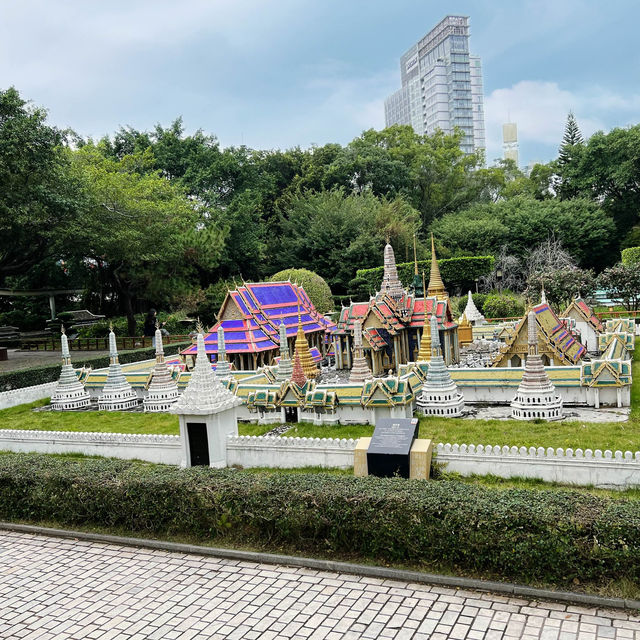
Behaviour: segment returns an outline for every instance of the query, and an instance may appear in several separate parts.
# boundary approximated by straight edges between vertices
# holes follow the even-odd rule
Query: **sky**
[[[0,0],[0,90],[15,86],[23,97],[49,110],[49,122],[96,139],[125,125],[143,130],[170,123],[181,115],[188,132],[201,129],[218,137],[222,146],[241,145],[264,149],[305,147],[333,142],[345,144],[368,128],[384,128],[384,98],[400,87],[399,57],[447,14],[469,15],[471,28],[470,50],[483,60],[488,163],[502,156],[501,125],[509,120],[518,124],[521,165],[555,158],[568,112],[573,110],[583,134],[640,123],[640,49],[637,45],[640,4],[637,0],[393,0],[111,0],[105,3],[82,0]]]

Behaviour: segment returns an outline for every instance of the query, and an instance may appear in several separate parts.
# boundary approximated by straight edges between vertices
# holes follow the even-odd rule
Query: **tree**
[[[565,201],[554,199],[540,200],[530,197],[519,196],[492,204],[476,205],[466,210],[451,214],[433,224],[432,229],[435,235],[457,255],[497,255],[503,245],[509,246],[509,253],[523,260],[529,251],[552,235],[561,242],[564,248],[577,262],[579,266],[600,269],[610,263],[615,239],[615,227],[609,216],[594,202],[581,198]]]
[[[211,269],[217,262],[225,234],[213,229],[197,202],[187,198],[179,186],[153,172],[147,172],[147,168],[154,160],[150,150],[117,160],[104,157],[96,146],[88,144],[74,154],[74,165],[79,179],[84,182],[89,204],[84,218],[69,230],[71,241],[68,250],[84,257],[86,263],[103,271],[118,297],[127,316],[130,335],[135,335],[136,325],[135,318],[136,304],[140,299],[166,304],[181,288],[186,286],[195,264]],[[199,234],[206,236],[206,241],[200,241]]]
[[[71,174],[68,154],[64,148],[65,136],[63,132],[46,124],[46,111],[28,104],[13,87],[0,93],[0,283],[8,276],[23,274],[44,260],[57,258],[66,234],[66,227],[78,219],[84,207],[83,192]],[[38,286],[46,285],[46,274]]]
[[[597,282],[598,286],[608,292],[611,297],[622,301],[623,306],[629,311],[638,311],[640,308],[640,263],[634,263],[630,264],[618,264],[605,270],[598,278]]]
[[[596,282],[594,274],[591,270],[583,270],[573,266],[557,267],[531,273],[527,281],[527,287],[524,294],[529,300],[539,301],[543,287],[548,302],[559,311],[567,306],[575,297],[590,297],[595,290]]]
[[[322,276],[334,292],[344,294],[357,269],[379,264],[382,260],[385,241],[388,236],[397,250],[408,253],[413,241],[413,234],[419,225],[419,214],[402,199],[387,200],[376,198],[369,190],[359,194],[346,194],[344,188],[316,193],[308,192],[290,197],[284,205],[280,226],[282,235],[275,239],[269,250],[274,262],[282,268],[294,265],[314,271]]]
[[[323,314],[334,310],[334,305],[331,290],[325,280],[317,274],[306,269],[291,268],[283,270],[271,276],[268,281],[276,282],[288,280],[299,285],[303,288],[318,311]]]
[[[561,167],[571,162],[576,145],[582,145],[584,141],[576,120],[574,114],[570,111],[568,115],[564,133],[562,143],[559,149],[558,163]]]

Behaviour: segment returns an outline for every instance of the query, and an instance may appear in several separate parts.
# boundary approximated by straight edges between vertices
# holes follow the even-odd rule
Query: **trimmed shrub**
[[[626,265],[640,263],[640,247],[636,247],[625,248],[621,253],[622,259],[622,263]]]
[[[107,527],[143,535],[188,535],[204,542],[214,540],[281,550],[282,546],[302,552],[354,555],[379,561],[434,566],[496,576],[522,582],[540,581],[569,586],[577,578],[582,584],[624,579],[640,580],[640,501],[631,501],[571,491],[502,490],[454,481],[410,481],[402,479],[360,478],[319,474],[252,473],[236,470],[214,470],[203,467],[187,469],[117,460],[73,459],[34,454],[6,454],[0,456],[0,518],[9,521],[46,521],[70,528],[77,525]]]
[[[475,287],[475,280],[491,272],[494,264],[494,256],[473,256],[437,260],[443,280],[451,295],[457,290],[463,293]],[[362,299],[368,299],[369,295],[379,290],[382,282],[384,266],[374,268],[357,270],[356,277],[349,283],[354,295]],[[406,288],[413,282],[414,274],[414,262],[397,263],[398,276]],[[431,259],[418,261],[418,268],[419,272],[425,271],[427,284],[429,278]]]
[[[487,295],[483,305],[483,312],[486,317],[494,318],[521,317],[524,313],[524,305],[516,296],[504,293],[494,293]]]
[[[307,294],[319,313],[323,314],[333,311],[334,306],[331,289],[325,280],[320,276],[314,272],[306,269],[301,269],[290,268],[281,271],[269,277],[269,281],[273,282],[284,281],[288,280],[301,286]]]
[[[3,373],[0,373],[0,392],[20,388],[42,384],[55,381],[60,377],[61,364],[53,364],[44,366]],[[146,348],[119,352],[119,361],[124,364],[155,358],[155,347]],[[86,358],[81,362],[75,359],[71,351],[72,360],[75,367],[89,366],[95,369],[109,367],[109,355]],[[191,342],[179,342],[164,346],[165,355],[174,355],[191,344]]]

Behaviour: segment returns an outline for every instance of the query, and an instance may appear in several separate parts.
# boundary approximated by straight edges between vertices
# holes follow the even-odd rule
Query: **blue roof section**
[[[281,323],[285,324],[287,336],[296,335],[298,324],[298,313],[305,333],[323,332],[327,334],[335,330],[335,325],[318,313],[305,291],[300,287],[290,282],[270,283],[246,283],[235,291],[231,291],[226,304],[234,304],[237,310],[235,316],[240,315],[242,319],[224,320],[215,324],[205,336],[205,348],[209,355],[217,353],[217,330],[219,326],[223,327],[225,338],[225,348],[228,353],[253,353],[275,349],[279,349],[279,328]],[[195,345],[181,352],[190,354],[195,352]]]

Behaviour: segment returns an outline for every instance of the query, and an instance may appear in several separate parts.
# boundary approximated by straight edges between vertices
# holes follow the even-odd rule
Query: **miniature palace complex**
[[[633,320],[599,321],[583,299],[576,299],[559,317],[545,300],[530,307],[517,323],[488,325],[470,298],[459,322],[454,321],[451,303],[438,267],[432,238],[429,284],[421,283],[416,268],[412,290],[405,289],[399,279],[391,244],[384,248],[384,273],[379,291],[366,302],[354,302],[341,309],[336,323],[318,313],[302,286],[289,282],[246,283],[227,294],[215,325],[208,331],[200,329],[195,343],[173,358],[165,359],[160,332],[156,332],[156,360],[120,365],[112,333],[109,370],[73,370],[63,335],[63,370],[51,403],[55,409],[86,409],[89,396],[106,410],[122,410],[142,404],[145,411],[178,411],[181,406],[195,407],[199,388],[221,398],[240,420],[276,423],[304,420],[319,424],[375,423],[379,418],[413,417],[414,412],[445,418],[464,416],[475,404],[504,406],[510,418],[560,420],[566,407],[629,406],[635,324]],[[493,332],[495,348],[484,366],[461,366],[461,352]],[[189,385],[196,374],[200,383]]]

